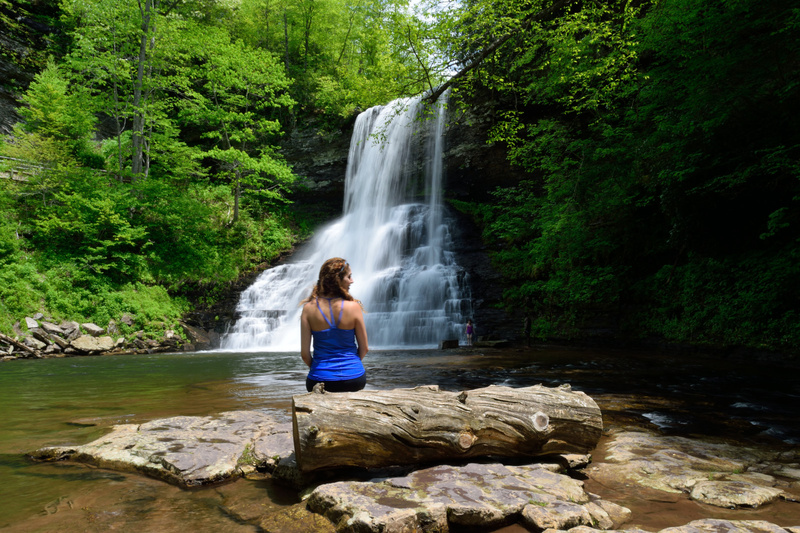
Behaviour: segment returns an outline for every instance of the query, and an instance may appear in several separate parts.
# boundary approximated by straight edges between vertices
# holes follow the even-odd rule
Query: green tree
[[[281,126],[278,118],[268,118],[271,113],[275,117],[281,110],[290,108],[294,103],[288,94],[289,81],[274,56],[266,52],[248,47],[241,41],[232,42],[226,31],[220,29],[206,32],[193,48],[198,63],[191,72],[196,86],[190,100],[183,102],[183,115],[186,121],[204,131],[203,137],[210,140],[212,144],[204,153],[215,160],[219,168],[218,177],[224,177],[232,183],[234,192],[233,222],[238,221],[242,187],[268,201],[278,200],[294,179],[291,170],[279,156],[274,145],[280,134]]]

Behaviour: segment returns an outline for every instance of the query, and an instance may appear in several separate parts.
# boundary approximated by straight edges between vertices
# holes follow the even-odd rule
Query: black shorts
[[[354,392],[362,390],[366,384],[366,373],[359,377],[350,380],[334,381],[324,381],[324,387],[326,392]],[[311,392],[314,386],[321,382],[307,378],[306,381],[306,385],[307,391]]]

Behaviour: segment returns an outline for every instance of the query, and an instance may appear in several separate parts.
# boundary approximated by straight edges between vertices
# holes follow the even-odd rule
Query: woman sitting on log
[[[318,280],[309,297],[302,301],[301,328],[301,357],[310,369],[306,381],[306,387],[309,392],[319,383],[323,384],[326,392],[352,392],[362,390],[366,384],[366,374],[362,361],[368,351],[368,342],[361,304],[350,295],[349,289],[353,282],[350,266],[344,259],[336,257],[326,260],[321,267]],[[313,337],[313,358],[310,350]]]

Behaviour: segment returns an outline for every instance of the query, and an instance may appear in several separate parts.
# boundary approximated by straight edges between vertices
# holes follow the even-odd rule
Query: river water
[[[289,421],[292,395],[304,393],[304,368],[296,352],[241,353],[221,352],[136,355],[18,361],[0,364],[0,530],[7,531],[195,531],[261,531],[257,517],[290,509],[298,501],[295,493],[272,483],[269,478],[241,480],[218,487],[184,490],[136,474],[113,472],[73,463],[41,464],[28,461],[23,454],[43,446],[87,443],[101,436],[114,424],[139,422],[176,415],[206,415],[234,409],[256,409]],[[371,352],[366,360],[370,390],[436,384],[447,390],[464,390],[496,384],[518,387],[541,383],[551,386],[568,383],[592,396],[604,412],[604,425],[646,427],[672,434],[721,436],[744,443],[767,442],[777,447],[800,444],[800,399],[796,368],[759,365],[752,363],[670,353],[604,351],[557,347],[537,347],[523,350],[511,349],[403,350]],[[669,525],[682,525],[708,509],[689,504],[637,502],[635,494],[614,494],[606,498],[635,508],[639,525],[653,531]],[[766,519],[784,525],[800,525],[800,504],[780,503],[753,513],[739,512],[734,517]],[[720,518],[732,511],[718,510]],[[602,495],[602,487],[591,488]]]

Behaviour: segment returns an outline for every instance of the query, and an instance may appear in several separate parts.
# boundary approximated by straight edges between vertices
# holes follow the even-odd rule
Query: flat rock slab
[[[800,451],[781,452],[766,448],[746,447],[724,443],[673,436],[660,436],[638,431],[624,431],[613,435],[608,447],[605,461],[587,468],[587,474],[601,482],[634,483],[665,492],[689,494],[692,499],[711,505],[728,508],[748,507],[753,508],[770,503],[779,498],[797,499],[797,478],[792,478],[800,458]]]
[[[29,454],[33,459],[46,461],[70,460],[122,471],[134,471],[184,487],[212,484],[238,477],[258,467],[270,468],[281,458],[293,453],[291,423],[278,423],[270,416],[254,411],[223,412],[215,416],[197,417],[181,416],[156,420],[143,424],[116,425],[108,435],[82,446],[47,447]]]
[[[365,532],[448,531],[451,526],[483,529],[518,522],[539,531],[549,528],[564,529],[580,525],[596,524],[608,529],[618,527],[630,517],[630,511],[618,505],[598,499],[585,491],[582,482],[556,472],[560,466],[539,464],[516,466],[472,463],[465,466],[438,466],[416,471],[406,476],[361,482],[345,481],[321,485],[312,492],[307,502],[310,509],[324,515],[334,523],[338,532]]]
[[[686,525],[662,529],[657,533],[800,533],[800,526],[788,527],[784,528],[766,521],[754,520],[743,520],[701,519],[690,522]],[[596,533],[596,529],[580,526],[567,530],[571,533]],[[623,533],[649,533],[643,529],[625,529]],[[556,533],[557,530],[547,530],[543,533]]]

